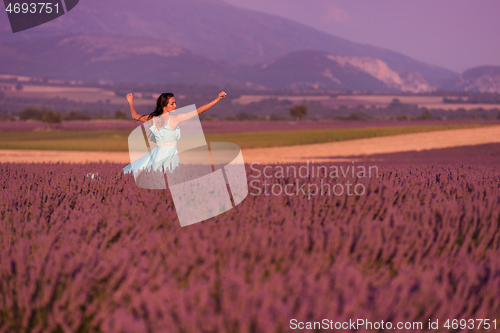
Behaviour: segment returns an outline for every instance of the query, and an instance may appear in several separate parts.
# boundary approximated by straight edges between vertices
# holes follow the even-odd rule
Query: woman
[[[195,110],[184,114],[173,115],[169,114],[176,110],[176,102],[173,94],[169,93],[162,93],[157,100],[157,105],[155,111],[148,115],[139,115],[136,111],[133,102],[133,97],[132,93],[127,94],[126,97],[130,107],[130,111],[133,119],[143,122],[153,119],[153,124],[149,129],[154,136],[154,140],[158,145],[148,153],[139,159],[126,166],[123,170],[126,173],[143,169],[151,169],[155,171],[162,168],[165,173],[167,168],[171,172],[179,165],[179,158],[177,150],[177,141],[180,137],[180,129],[178,124],[206,111],[227,95],[223,90],[217,98]]]

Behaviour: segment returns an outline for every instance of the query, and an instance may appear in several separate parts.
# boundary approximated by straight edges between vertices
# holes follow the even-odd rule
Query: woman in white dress
[[[196,115],[206,111],[222,99],[227,94],[222,90],[217,98],[195,110],[184,114],[172,115],[170,113],[175,111],[176,107],[176,102],[173,94],[169,93],[164,93],[159,96],[155,111],[148,115],[139,115],[136,111],[133,102],[133,96],[130,92],[126,97],[129,104],[132,118],[139,121],[145,122],[153,118],[153,125],[149,128],[155,139],[157,146],[147,154],[123,168],[124,173],[136,172],[143,169],[156,171],[161,168],[166,172],[167,168],[171,173],[179,164],[179,158],[177,150],[177,141],[180,137],[180,132],[179,123],[189,119]]]

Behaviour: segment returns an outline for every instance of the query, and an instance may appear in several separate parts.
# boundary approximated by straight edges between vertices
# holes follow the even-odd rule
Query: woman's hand
[[[133,103],[133,95],[134,94],[130,93],[126,95],[127,100],[129,104]]]
[[[220,92],[217,98],[218,102],[219,101],[224,97],[226,96],[226,94],[223,90],[222,92]]]

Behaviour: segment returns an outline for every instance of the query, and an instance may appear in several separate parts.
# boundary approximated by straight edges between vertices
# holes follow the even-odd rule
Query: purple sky
[[[494,0],[473,1],[469,0],[421,0],[415,1],[393,0],[358,0],[354,1],[318,0],[311,1],[301,0],[223,0],[227,3],[240,7],[288,18],[350,41],[378,46],[402,53],[418,60],[460,72],[472,67],[483,65],[500,65],[500,1]]]

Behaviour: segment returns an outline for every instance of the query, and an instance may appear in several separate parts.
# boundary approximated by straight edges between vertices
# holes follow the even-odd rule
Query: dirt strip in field
[[[303,162],[307,160],[317,162],[358,160],[369,155],[428,150],[493,143],[500,143],[500,126],[492,126],[492,127],[472,129],[462,129],[417,133],[337,142],[296,146],[243,150],[243,156],[246,162],[258,161],[263,164],[270,163]],[[359,158],[346,158],[349,156],[356,156]]]
[[[468,129],[460,129],[409,134],[337,142],[284,147],[246,149],[242,150],[243,158],[246,163],[258,162],[263,164],[274,163],[300,162],[311,161],[318,162],[359,160],[368,155],[413,151],[417,151],[484,144],[489,143],[500,143],[500,125],[491,127]],[[129,164],[130,160],[128,152],[96,152],[62,151],[12,150],[0,150],[0,162],[37,163],[84,163],[107,162]],[[359,158],[350,158],[355,155]]]

